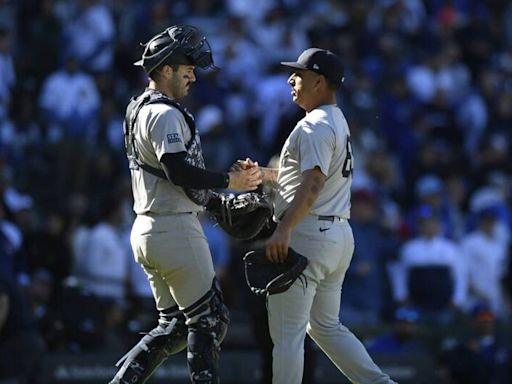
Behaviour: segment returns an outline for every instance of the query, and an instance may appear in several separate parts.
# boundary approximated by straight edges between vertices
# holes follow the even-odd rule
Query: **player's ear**
[[[322,90],[325,85],[326,80],[324,76],[320,75],[319,75],[315,77],[314,84],[314,88],[318,90]]]
[[[161,70],[161,75],[166,79],[171,79],[173,75],[173,70],[171,66],[169,65],[164,65]]]

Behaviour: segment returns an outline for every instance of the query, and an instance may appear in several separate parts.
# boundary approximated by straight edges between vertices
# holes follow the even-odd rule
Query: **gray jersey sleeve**
[[[155,116],[156,121],[152,127],[150,134],[151,138],[151,142],[157,157],[160,160],[165,153],[171,153],[186,152],[185,142],[188,141],[184,134],[187,128],[185,120],[179,111],[169,108],[166,111]]]
[[[312,169],[318,166],[323,174],[327,176],[329,171],[329,168],[335,147],[335,135],[332,129],[325,125],[318,124],[313,129],[304,121],[301,126],[301,133],[299,141],[300,172],[303,173],[304,171]]]

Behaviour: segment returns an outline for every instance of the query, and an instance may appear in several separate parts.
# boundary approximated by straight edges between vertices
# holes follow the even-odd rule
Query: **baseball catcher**
[[[116,365],[119,369],[110,384],[141,384],[147,382],[156,370],[168,357],[186,348],[187,363],[191,383],[219,384],[220,347],[229,325],[229,311],[223,300],[222,292],[216,278],[207,241],[197,215],[209,201],[211,188],[227,188],[238,191],[254,190],[260,185],[262,177],[258,169],[236,170],[224,173],[208,170],[204,163],[199,132],[196,128],[194,118],[178,101],[188,95],[190,87],[196,80],[195,69],[215,68],[211,48],[206,38],[196,27],[188,25],[174,25],[157,34],[146,44],[141,59],[134,64],[143,68],[148,78],[147,87],[144,92],[131,100],[127,107],[124,124],[125,147],[131,175],[135,217],[130,239],[134,258],[147,275],[159,315],[157,326],[146,334]]]
[[[257,295],[271,295],[284,292],[299,278],[306,287],[307,285],[307,279],[303,272],[308,264],[307,258],[290,248],[288,250],[288,256],[283,263],[274,263],[268,260],[265,253],[265,249],[259,249],[247,252],[243,258],[245,271],[246,282],[253,293]]]
[[[254,238],[262,229],[266,225],[270,225],[270,221],[272,216],[272,207],[264,195],[252,192],[238,195],[228,194],[221,194],[212,192],[209,201],[206,206],[207,211],[212,215],[219,225],[222,228],[230,235],[236,238],[246,240]]]

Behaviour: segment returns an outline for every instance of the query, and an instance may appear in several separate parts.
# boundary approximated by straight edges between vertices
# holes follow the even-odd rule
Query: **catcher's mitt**
[[[299,277],[307,287],[307,278],[302,274],[308,263],[308,259],[302,255],[289,248],[287,259],[282,263],[272,263],[266,257],[264,248],[247,252],[243,258],[245,270],[246,281],[251,291],[257,295],[270,295],[280,293],[286,291],[294,282]]]
[[[214,193],[206,207],[208,211],[215,219],[221,228],[222,228],[230,235],[236,238],[246,240],[254,238],[271,219],[272,215],[272,206],[263,195],[251,192],[238,195],[228,194],[230,195]]]

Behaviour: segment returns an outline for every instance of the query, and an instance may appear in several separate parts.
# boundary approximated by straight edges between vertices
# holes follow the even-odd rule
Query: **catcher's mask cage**
[[[145,48],[141,59],[133,64],[137,66],[142,66],[147,73],[150,73],[165,61],[166,64],[175,64],[194,65],[204,69],[211,68],[215,68],[211,47],[205,36],[202,35],[196,27],[188,25],[176,25],[168,28],[155,36],[146,44],[142,44]]]

